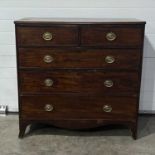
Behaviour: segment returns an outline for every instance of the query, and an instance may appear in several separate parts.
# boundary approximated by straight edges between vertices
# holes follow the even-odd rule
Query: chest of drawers
[[[19,129],[20,127],[19,138],[23,137],[26,129],[27,125],[34,123],[48,123],[58,127],[73,129],[84,129],[93,128],[108,124],[123,124],[127,126],[131,129],[133,138],[136,139],[137,135],[137,124],[141,75],[144,31],[145,25],[145,21],[130,20],[78,19],[44,19],[28,18],[16,21],[15,20],[16,32],[17,58],[18,73],[19,107]]]

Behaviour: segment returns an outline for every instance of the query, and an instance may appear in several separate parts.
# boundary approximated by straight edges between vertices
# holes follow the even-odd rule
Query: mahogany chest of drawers
[[[17,58],[18,74],[19,106],[19,129],[20,127],[19,138],[23,137],[26,129],[27,125],[34,123],[49,123],[55,126],[71,129],[84,129],[93,128],[108,124],[123,124],[131,129],[133,138],[136,139],[137,135],[137,124],[139,101],[140,86],[141,80],[142,58],[145,22],[137,20],[124,20],[84,19],[44,19],[29,18],[15,21],[16,31]]]

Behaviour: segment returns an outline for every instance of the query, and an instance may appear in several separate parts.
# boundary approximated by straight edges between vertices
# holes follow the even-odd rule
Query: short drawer
[[[96,96],[92,96],[94,95],[88,96],[82,96],[70,94],[63,95],[55,94],[56,95],[44,96],[22,96],[21,99],[21,109],[20,107],[21,117],[24,119],[39,120],[45,120],[74,119],[111,119],[115,121],[116,120],[123,120],[127,121],[127,120],[135,118],[137,109],[137,99],[134,97],[118,97]]]
[[[20,71],[19,75],[20,79],[20,91],[23,93],[54,93],[61,92],[90,93],[94,92],[103,94],[106,93],[114,93],[137,92],[139,84],[138,73],[136,72],[109,72],[98,70],[78,70],[80,71],[72,70],[66,70],[40,71],[40,72],[35,70],[29,71],[24,70],[26,71]]]
[[[77,26],[62,26],[58,25],[60,26],[41,27],[17,27],[17,42],[19,46],[68,46],[77,45],[78,43],[78,31]]]
[[[19,51],[19,64],[20,68],[27,68],[25,67],[32,68],[62,68],[95,68],[116,69],[137,69],[139,68],[141,55],[139,50],[131,49],[133,50],[127,49],[75,49],[69,48],[65,49],[51,48],[20,48]]]
[[[118,27],[112,26],[108,27],[98,26],[83,26],[83,28],[81,30],[81,45],[84,46],[98,46],[111,47],[109,48],[116,47],[138,47],[142,46],[143,40],[143,31],[141,28],[123,27]]]

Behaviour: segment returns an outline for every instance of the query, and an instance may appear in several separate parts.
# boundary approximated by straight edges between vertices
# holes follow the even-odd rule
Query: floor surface
[[[133,140],[128,129],[124,128],[114,127],[116,128],[108,127],[104,127],[102,130],[100,129],[93,131],[71,131],[62,129],[54,128],[47,126],[40,125],[30,130],[23,139],[18,139],[18,115],[9,115],[4,117],[0,116],[0,155],[155,155],[155,116],[140,116],[139,119],[138,136],[138,140]]]

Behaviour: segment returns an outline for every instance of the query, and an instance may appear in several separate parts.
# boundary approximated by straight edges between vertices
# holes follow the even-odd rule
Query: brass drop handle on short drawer
[[[54,58],[50,55],[45,55],[43,59],[43,60],[45,63],[49,63],[53,62]]]
[[[106,39],[109,41],[113,41],[116,40],[117,36],[114,32],[108,32],[106,35]]]
[[[49,104],[47,104],[44,106],[44,110],[48,112],[53,111],[54,108],[53,105]]]
[[[108,113],[112,111],[112,106],[110,105],[104,105],[103,107],[103,111]]]
[[[42,36],[45,41],[49,41],[53,39],[53,37],[52,33],[49,32],[45,32],[45,34],[44,32]]]
[[[105,57],[105,62],[109,64],[111,64],[115,62],[115,60],[114,56],[111,56],[109,55]]]
[[[46,78],[44,82],[45,86],[50,87],[52,86],[54,82],[53,81],[52,79],[48,78],[47,79]]]
[[[105,80],[104,82],[104,86],[107,87],[112,87],[113,85],[113,81],[111,80]]]

